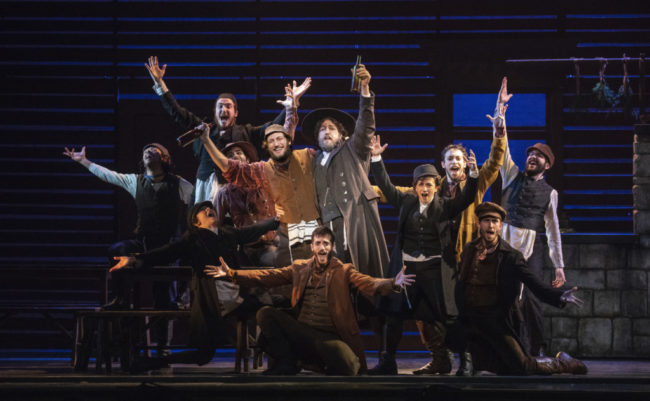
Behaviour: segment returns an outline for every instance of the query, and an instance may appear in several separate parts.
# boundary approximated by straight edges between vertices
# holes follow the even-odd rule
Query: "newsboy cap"
[[[533,149],[537,150],[543,154],[546,158],[549,163],[549,168],[553,166],[555,158],[553,153],[550,147],[547,145],[543,143],[537,143],[527,148],[526,152],[527,156]]]
[[[423,164],[416,167],[413,172],[413,185],[415,185],[420,178],[427,176],[436,177],[441,177],[434,165],[430,164]]]
[[[499,205],[495,203],[491,202],[484,202],[475,208],[475,213],[480,220],[486,217],[493,217],[498,218],[503,221],[506,215],[506,211]]]

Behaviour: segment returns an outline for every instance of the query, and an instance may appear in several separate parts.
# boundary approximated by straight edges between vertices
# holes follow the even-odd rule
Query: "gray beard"
[[[321,150],[328,153],[332,151],[341,145],[342,141],[342,140],[339,141],[331,145],[327,145],[322,141],[319,138],[319,146]]]

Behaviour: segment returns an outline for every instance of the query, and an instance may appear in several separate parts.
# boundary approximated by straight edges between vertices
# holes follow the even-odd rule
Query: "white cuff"
[[[478,178],[479,176],[479,171],[477,170],[470,170],[469,172],[469,176],[472,178]]]
[[[371,156],[371,162],[378,162],[382,160],[382,159],[381,155],[377,155],[379,156]]]
[[[160,84],[156,83],[154,83],[153,89],[158,96],[162,96],[163,95],[167,92],[169,91],[164,82],[163,80]]]

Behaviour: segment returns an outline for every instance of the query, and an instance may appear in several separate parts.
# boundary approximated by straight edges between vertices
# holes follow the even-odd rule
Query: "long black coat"
[[[450,316],[458,316],[458,309],[456,303],[456,287],[458,275],[454,246],[456,241],[451,234],[450,220],[460,213],[472,203],[476,195],[477,189],[477,179],[468,177],[467,183],[460,195],[452,199],[443,199],[436,193],[433,200],[429,206],[427,214],[433,213],[440,239],[440,247],[442,251],[441,272],[441,279],[446,312]],[[409,213],[419,206],[418,196],[410,192],[404,193],[400,191],[392,184],[382,161],[371,163],[371,170],[374,176],[376,184],[380,187],[388,202],[399,210],[399,219],[396,243],[392,250],[389,273],[387,277],[395,277],[403,266],[402,253],[405,226]],[[391,297],[389,311],[400,311],[404,299],[404,295],[398,294]]]
[[[496,283],[498,295],[497,300],[497,307],[511,335],[521,344],[519,336],[519,328],[523,319],[518,300],[522,283],[531,290],[534,295],[543,302],[556,307],[562,308],[566,304],[559,299],[565,290],[554,288],[538,279],[527,267],[526,262],[521,252],[513,248],[505,240],[501,240],[496,251],[498,261]],[[477,246],[481,239],[477,238],[465,245],[460,264],[460,277],[459,292],[462,296],[464,286],[469,277]],[[459,306],[462,314],[465,308],[462,301]]]
[[[223,257],[227,264],[234,268],[239,267],[234,253],[238,245],[253,242],[266,232],[277,228],[278,222],[274,219],[269,219],[260,223],[239,228],[234,228],[226,226],[219,228],[218,233],[205,229],[196,229],[188,230],[183,236],[181,240],[145,253],[137,257],[136,267],[141,267],[159,265],[181,258],[192,261],[192,282],[191,287],[193,294],[190,323],[191,331],[191,344],[201,348],[215,347],[227,342],[227,333],[226,326],[221,316],[219,298],[215,285],[215,279],[207,276],[203,271],[205,265],[220,265],[219,256]]]

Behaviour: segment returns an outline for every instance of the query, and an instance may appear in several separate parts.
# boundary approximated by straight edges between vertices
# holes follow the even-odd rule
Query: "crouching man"
[[[353,376],[367,371],[362,340],[350,296],[351,285],[367,295],[381,294],[386,295],[393,291],[397,292],[414,281],[415,275],[405,275],[403,269],[396,277],[388,279],[378,279],[359,273],[353,264],[345,264],[332,255],[335,238],[333,233],[327,226],[319,226],[312,234],[311,249],[314,255],[309,259],[295,261],[292,265],[279,269],[257,270],[233,270],[222,260],[220,266],[206,266],[206,274],[215,277],[226,277],[243,286],[260,285],[270,287],[292,283],[292,310],[286,311],[270,307],[261,308],[256,315],[266,345],[265,350],[274,360],[274,364],[263,374],[274,375],[291,375],[299,373],[298,360],[306,365],[314,366],[328,374]]]
[[[479,222],[479,237],[465,246],[461,259],[460,288],[462,299],[462,315],[467,327],[470,340],[470,347],[476,370],[486,370],[502,375],[518,375],[563,373],[586,374],[587,368],[583,363],[560,351],[555,358],[541,357],[533,357],[523,348],[518,334],[521,314],[517,300],[522,283],[537,297],[544,302],[557,307],[564,307],[568,302],[581,307],[582,301],[575,294],[577,286],[565,291],[554,288],[540,281],[527,267],[523,255],[501,238],[501,231],[506,212],[503,208],[493,202],[484,202],[475,209]]]

